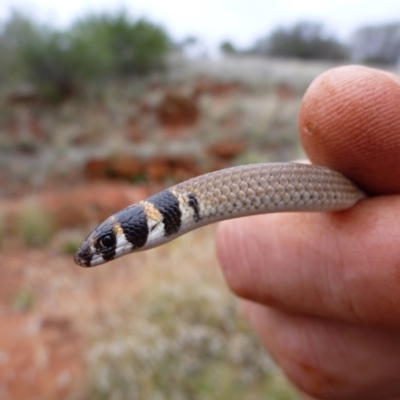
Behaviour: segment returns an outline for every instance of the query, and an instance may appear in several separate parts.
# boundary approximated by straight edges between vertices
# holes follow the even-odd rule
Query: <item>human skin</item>
[[[331,400],[369,400],[400,399],[400,195],[400,157],[400,79],[386,72],[359,66],[349,66],[332,69],[319,76],[310,86],[303,99],[299,115],[299,133],[304,148],[312,163],[326,166],[339,171],[359,185],[370,196],[349,210],[331,213],[296,213],[272,214],[226,221],[219,225],[217,233],[217,252],[227,282],[232,291],[242,298],[245,314],[257,333],[261,341],[292,382],[307,398]]]

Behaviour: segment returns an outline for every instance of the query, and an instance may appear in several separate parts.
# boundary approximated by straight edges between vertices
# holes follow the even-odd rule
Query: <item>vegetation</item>
[[[396,22],[372,26],[363,26],[357,29],[348,42],[342,42],[337,39],[334,34],[329,32],[323,23],[314,21],[300,21],[290,26],[278,26],[269,34],[257,39],[250,50],[239,51],[231,41],[225,41],[220,44],[220,51],[224,54],[253,54],[267,56],[308,60],[326,60],[339,61],[350,60],[363,63],[372,64],[394,65],[400,61],[400,23]]]
[[[17,225],[17,236],[22,240],[25,245],[37,247],[44,246],[48,244],[54,231],[51,217],[43,208],[33,204],[24,209],[18,216]]]
[[[254,50],[255,53],[272,56],[297,58],[309,60],[313,59],[328,60],[344,60],[348,58],[348,53],[347,48],[331,35],[327,33],[323,23],[304,21],[306,22],[299,22],[292,26],[288,27],[277,27],[267,38],[261,39],[256,43]]]
[[[12,300],[12,305],[15,310],[19,312],[23,312],[31,310],[34,307],[35,303],[35,298],[33,294],[30,290],[26,289],[21,289],[21,290],[17,292],[14,296]]]
[[[239,312],[235,299],[227,290],[218,272],[212,250],[213,245],[211,237],[197,231],[193,238],[186,236],[168,245],[169,249],[158,249],[139,260],[141,266],[140,279],[141,292],[125,290],[119,305],[109,314],[104,313],[102,323],[98,330],[91,328],[92,344],[87,360],[91,378],[92,390],[89,397],[95,399],[124,399],[139,400],[152,399],[237,400],[242,399],[257,400],[263,398],[278,400],[295,400],[299,398],[285,381]],[[193,239],[197,245],[193,247]]]
[[[77,251],[82,240],[77,241],[79,240],[67,239],[63,244],[62,248],[64,253],[68,255],[72,255]]]
[[[353,57],[357,61],[366,63],[391,64],[397,64],[400,60],[400,23],[396,22],[396,23],[383,24],[374,26],[368,26],[362,27],[355,32],[353,36],[351,45]]]
[[[237,54],[239,53],[234,44],[230,41],[223,41],[220,45],[220,50],[223,54],[228,55],[232,55]]]
[[[128,14],[122,11],[112,14],[89,14],[76,21],[67,29],[61,30],[34,21],[30,15],[15,11],[0,30],[0,50],[3,56],[0,65],[0,80],[30,81],[36,85],[42,95],[49,100],[63,100],[80,90],[87,81],[103,78],[115,77],[142,76],[163,68],[167,53],[173,48],[172,41],[164,29],[156,24],[143,18],[137,19],[130,18]],[[310,21],[301,21],[290,26],[279,26],[266,36],[257,40],[251,50],[239,51],[231,41],[226,40],[220,44],[220,51],[227,55],[245,53],[288,58],[334,60],[338,61],[352,59],[363,62],[374,62],[392,64],[398,61],[400,54],[400,24],[396,23],[362,27],[356,31],[349,45],[345,45],[328,32],[323,23]],[[179,45],[175,43],[175,48],[187,51],[189,47],[200,42],[195,38],[189,37]]]
[[[75,93],[84,81],[113,76],[144,75],[162,67],[164,58],[170,47],[170,39],[162,28],[144,19],[132,20],[123,12],[112,15],[90,15],[80,20],[65,30],[58,30],[48,26],[43,26],[35,22],[28,16],[15,11],[0,33],[0,49],[8,56],[3,58],[7,61],[0,66],[0,76],[7,71],[13,71],[16,78],[20,80],[29,80],[37,85],[42,95],[48,100],[62,100]]]
[[[170,47],[170,41],[163,29],[144,19],[131,22],[125,13],[121,12],[115,15],[95,15],[84,18],[73,25],[72,32],[76,42],[80,43],[81,49],[90,51],[92,63],[99,61],[100,72],[115,75],[122,75],[143,74],[161,68],[163,64],[163,59]]]

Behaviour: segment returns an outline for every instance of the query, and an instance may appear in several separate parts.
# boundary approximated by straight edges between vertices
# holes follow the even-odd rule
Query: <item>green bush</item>
[[[73,26],[72,31],[78,41],[86,44],[84,46],[96,53],[96,60],[105,71],[114,75],[146,74],[150,71],[161,68],[163,65],[164,58],[170,47],[170,41],[167,35],[163,29],[144,19],[140,19],[134,22],[130,21],[125,13],[121,12],[114,15],[96,15],[87,17],[78,22]]]
[[[94,68],[88,70],[88,54],[74,39],[68,31],[59,31],[52,28],[35,22],[28,16],[15,11],[6,24],[1,34],[0,41],[9,61],[7,65],[14,74],[18,80],[28,80],[35,84],[40,93],[45,99],[53,101],[62,100],[74,93],[81,80],[89,76],[94,72]]]
[[[0,64],[0,71],[8,70],[17,74],[20,80],[29,80],[36,85],[42,95],[47,99],[53,101],[63,100],[75,92],[88,80],[112,76],[116,77],[137,74],[142,75],[162,67],[164,58],[170,47],[170,40],[164,30],[156,25],[143,19],[131,21],[124,12],[113,15],[96,15],[88,16],[75,23],[68,29],[62,31],[36,23],[28,16],[15,11],[0,33],[0,50],[4,56]]]
[[[219,47],[221,52],[225,55],[234,55],[239,53],[235,45],[231,42],[227,40],[222,42],[221,43]]]
[[[326,30],[322,23],[310,21],[301,21],[291,26],[287,27],[280,26],[273,30],[271,34],[267,37],[257,41],[254,47],[254,52],[261,55],[274,56],[288,58],[295,58],[307,60],[335,60],[340,61],[347,60],[349,56],[348,48]]]
[[[80,67],[84,64],[84,60],[78,60],[73,55],[75,49],[66,34],[59,32],[50,32],[48,35],[20,49],[23,63],[27,66],[29,76],[38,86],[46,98],[52,100],[61,100],[73,94],[82,76],[83,71]]]
[[[9,81],[15,79],[19,79],[27,72],[25,66],[18,60],[19,50],[38,35],[37,28],[38,28],[31,20],[21,13],[14,11],[9,19],[5,21],[0,31],[0,49],[2,56],[0,59],[0,78],[5,78]]]
[[[400,23],[395,22],[393,23],[385,23],[373,26],[368,25],[359,28],[353,35],[351,42],[351,49],[355,59],[364,63],[369,64],[394,65],[398,64],[400,53]]]

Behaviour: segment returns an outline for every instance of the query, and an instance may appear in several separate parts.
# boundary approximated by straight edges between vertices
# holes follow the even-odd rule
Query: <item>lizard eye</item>
[[[116,244],[116,239],[114,235],[107,234],[99,239],[99,243],[103,248],[107,248],[111,247]]]

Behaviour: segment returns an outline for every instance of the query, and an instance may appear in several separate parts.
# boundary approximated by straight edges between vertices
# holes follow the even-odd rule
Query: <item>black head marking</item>
[[[168,190],[165,190],[161,192],[150,197],[146,200],[154,205],[158,211],[162,214],[163,218],[164,230],[164,235],[166,237],[178,232],[181,226],[181,212],[178,199],[174,196],[172,192]]]
[[[118,220],[122,228],[126,238],[132,245],[134,249],[141,248],[146,244],[149,231],[146,214],[144,212],[143,208],[139,205],[135,204],[121,211],[115,215],[116,220]]]

